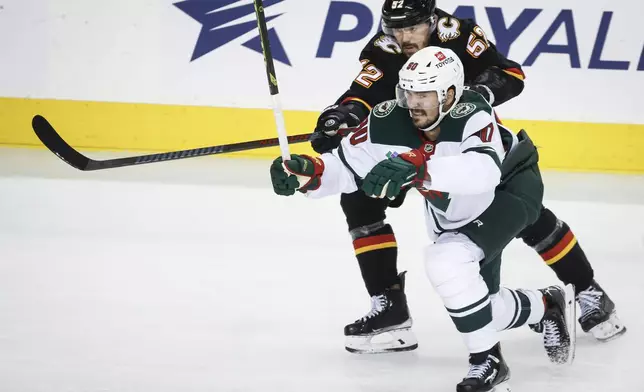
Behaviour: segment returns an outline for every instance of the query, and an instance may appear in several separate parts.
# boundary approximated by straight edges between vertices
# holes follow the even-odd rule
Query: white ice
[[[320,200],[278,197],[271,192],[266,161],[204,158],[88,173],[76,172],[47,151],[0,149],[0,392],[121,392],[292,391],[321,392],[452,391],[467,371],[467,354],[460,338],[424,274],[421,252],[427,243],[420,197],[412,195],[401,209],[388,211],[399,242],[399,270],[408,270],[408,297],[420,346],[415,352],[368,356],[352,355],[343,349],[343,326],[368,312],[369,302],[336,197]],[[565,391],[570,392],[641,391],[644,318],[644,178],[639,176],[545,173],[547,206],[570,224],[592,263],[598,280],[614,300],[629,332],[618,340],[601,344],[579,330],[576,362],[568,368],[549,364],[538,336],[526,327],[503,334],[503,350],[512,372],[511,384],[515,392]],[[538,288],[558,281],[534,252],[517,240],[504,253],[503,284],[512,287]]]

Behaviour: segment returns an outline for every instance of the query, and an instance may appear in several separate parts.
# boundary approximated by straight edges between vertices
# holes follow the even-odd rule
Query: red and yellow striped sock
[[[540,255],[547,265],[551,265],[556,263],[562,259],[571,252],[573,248],[577,243],[577,239],[569,228],[562,238],[551,246],[541,251]]]
[[[360,238],[353,241],[353,245],[355,250],[356,257],[357,256],[364,253],[381,249],[392,248],[396,248],[397,246],[396,240],[394,234],[385,234],[366,237]]]
[[[399,283],[397,267],[397,243],[392,229],[390,225],[385,226],[368,236],[355,239],[353,242],[356,257],[358,261],[363,279],[366,287],[371,296],[379,294],[389,287]]]

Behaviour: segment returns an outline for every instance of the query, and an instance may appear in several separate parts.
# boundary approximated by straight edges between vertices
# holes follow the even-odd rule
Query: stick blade
[[[42,115],[35,115],[32,121],[32,127],[36,135],[47,148],[65,162],[76,169],[84,171],[87,169],[90,159],[85,156],[74,149],[65,141],[62,138],[48,121]]]

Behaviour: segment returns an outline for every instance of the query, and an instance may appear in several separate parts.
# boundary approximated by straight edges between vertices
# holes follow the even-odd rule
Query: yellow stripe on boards
[[[644,173],[644,156],[641,152],[644,147],[644,124],[616,124],[543,121],[503,120],[503,123],[517,133],[521,128],[526,130],[537,147],[539,152],[541,168],[576,171]]]
[[[45,116],[69,143],[76,149],[150,151],[163,152],[277,137],[273,113],[271,109],[250,109],[192,106],[34,99],[0,98],[0,144],[30,147],[43,147],[31,129],[31,120],[36,113]],[[644,173],[644,124],[602,124],[544,121],[504,120],[504,124],[515,131],[525,128],[539,149],[541,168],[580,171]],[[318,116],[318,112],[296,111],[284,111],[288,135],[309,133],[313,131]],[[240,152],[231,155],[258,158],[274,158],[280,155],[279,147],[271,147]],[[292,153],[315,154],[308,142],[291,145]]]
[[[35,114],[40,114],[47,118],[69,144],[78,149],[110,150],[171,151],[277,137],[273,110],[202,107],[191,106],[94,102],[0,98],[0,145],[42,146],[31,128],[31,120]],[[285,122],[290,134],[310,133],[313,129],[316,117],[314,113],[293,111],[285,113]],[[245,155],[266,156],[279,156],[279,147],[246,152]],[[309,153],[308,142],[292,147],[294,153],[305,151]]]

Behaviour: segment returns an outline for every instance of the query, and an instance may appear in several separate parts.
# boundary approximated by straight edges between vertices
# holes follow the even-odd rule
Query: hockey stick
[[[104,160],[95,160],[87,157],[76,150],[66,142],[43,116],[37,115],[32,120],[33,130],[44,145],[62,160],[73,167],[82,171],[91,171],[150,163],[234,152],[276,146],[280,143],[277,138],[257,140],[185,150]],[[287,137],[287,143],[300,143],[309,141],[311,134],[300,134]],[[347,127],[343,132],[350,131]]]
[[[279,144],[283,161],[290,160],[290,155],[286,131],[279,93],[278,84],[270,46],[270,42],[264,13],[263,0],[254,0],[255,11],[263,54],[270,93],[273,101],[273,110],[277,127],[278,139]]]
[[[277,138],[264,139],[214,146],[169,152],[102,160],[95,160],[87,157],[73,148],[61,137],[50,123],[43,116],[37,115],[32,120],[33,130],[44,145],[62,160],[71,166],[82,171],[91,171],[173,160],[243,151],[254,149],[276,146],[280,143]],[[305,142],[309,141],[311,134],[300,134],[287,137],[287,142],[292,144]],[[344,128],[339,131],[342,137],[352,132],[356,128]]]

